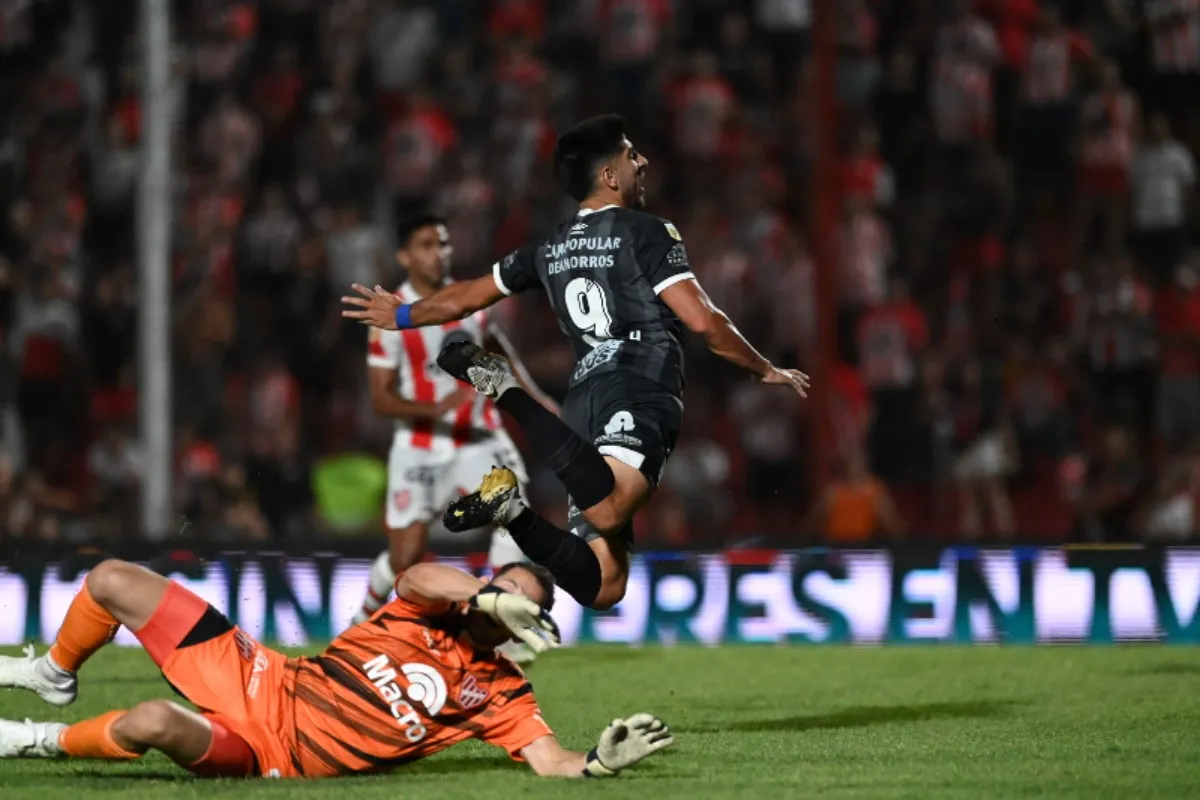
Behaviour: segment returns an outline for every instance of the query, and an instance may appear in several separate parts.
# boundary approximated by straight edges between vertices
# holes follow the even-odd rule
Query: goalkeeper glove
[[[492,585],[484,587],[468,601],[470,608],[483,612],[501,625],[537,653],[541,653],[561,643],[561,636],[557,625],[551,616],[538,605],[527,598],[510,593]]]
[[[638,713],[626,719],[615,719],[601,734],[598,746],[587,754],[583,774],[588,777],[614,777],[622,769],[632,765],[652,754],[671,746],[675,741],[666,723],[648,713]]]

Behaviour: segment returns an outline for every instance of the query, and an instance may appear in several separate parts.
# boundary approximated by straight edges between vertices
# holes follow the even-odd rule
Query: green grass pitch
[[[742,646],[724,648],[628,649],[585,647],[552,653],[529,671],[545,716],[567,745],[586,750],[611,717],[648,709],[666,718],[678,734],[675,748],[612,781],[569,782],[536,778],[492,748],[472,743],[386,775],[319,781],[205,781],[194,779],[157,754],[120,766],[92,762],[0,761],[0,798],[116,797],[345,798],[557,798],[561,797],[662,798],[978,798],[983,797],[1200,798],[1200,655],[1195,650],[1160,647],[1068,648],[777,648]],[[80,700],[59,711],[22,692],[0,691],[0,717],[75,720],[146,698],[173,696],[143,651],[108,647],[82,671]]]

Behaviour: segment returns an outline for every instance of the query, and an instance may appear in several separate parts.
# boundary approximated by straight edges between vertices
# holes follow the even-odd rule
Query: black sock
[[[578,435],[560,419],[541,405],[522,389],[512,388],[505,391],[495,403],[515,418],[526,435],[537,459],[547,464],[556,474],[579,509],[585,510],[601,502],[611,494],[615,486],[615,480],[611,469],[595,446]]]
[[[505,527],[522,550],[532,561],[545,567],[551,572],[560,586],[578,602],[586,607],[594,603],[601,587],[601,572],[599,562],[594,552],[583,539],[557,527],[542,518],[531,509],[526,508]]]

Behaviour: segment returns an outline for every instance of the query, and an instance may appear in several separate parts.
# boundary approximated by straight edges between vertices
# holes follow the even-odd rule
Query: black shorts
[[[562,406],[562,418],[576,433],[595,444],[602,454],[638,469],[649,481],[652,489],[657,487],[668,459],[676,443],[682,424],[683,404],[680,397],[650,379],[617,371],[593,377],[569,389]],[[571,501],[568,528],[588,541],[599,536],[587,523]]]

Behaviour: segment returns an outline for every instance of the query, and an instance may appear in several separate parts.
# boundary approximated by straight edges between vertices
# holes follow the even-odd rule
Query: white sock
[[[40,667],[43,667],[46,675],[52,679],[68,679],[74,677],[74,673],[69,671],[57,664],[47,652],[42,658]]]
[[[513,493],[507,503],[503,513],[505,523],[512,523],[526,508],[526,506],[521,498],[519,490]]]
[[[371,567],[367,592],[363,602],[363,611],[372,614],[386,603],[394,587],[396,576],[390,565],[390,556],[388,551],[384,551],[376,558]]]

